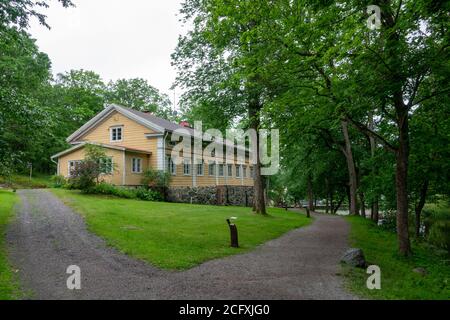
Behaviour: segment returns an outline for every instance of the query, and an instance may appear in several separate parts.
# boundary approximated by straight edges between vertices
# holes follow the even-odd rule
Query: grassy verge
[[[381,229],[368,220],[358,217],[346,217],[351,225],[351,237],[352,245],[363,250],[369,264],[378,265],[381,269],[381,290],[368,290],[366,286],[367,275],[363,269],[347,269],[348,284],[354,292],[368,298],[383,299],[411,299],[415,300],[430,299],[450,299],[450,270],[449,257],[444,253],[422,244],[413,244],[414,255],[408,259],[397,255],[397,240],[395,234]],[[412,271],[416,268],[424,268],[428,273],[423,276]]]
[[[224,207],[137,201],[103,196],[90,196],[71,191],[55,189],[54,193],[63,199],[66,204],[72,207],[83,215],[90,231],[105,239],[108,244],[133,257],[147,261],[158,267],[168,269],[187,269],[208,260],[245,252],[292,229],[304,226],[310,223],[310,219],[296,213],[285,211],[281,209],[269,209],[270,216],[266,217],[258,216],[251,213],[251,209],[239,207]],[[229,248],[229,230],[225,220],[230,217],[238,217],[237,223],[241,248],[237,249]]]
[[[17,298],[19,293],[18,284],[14,276],[7,258],[5,239],[6,226],[13,216],[13,207],[18,198],[16,194],[10,191],[0,190],[0,300],[9,300]]]
[[[35,189],[48,188],[52,186],[51,177],[52,176],[40,174],[34,174],[30,181],[30,176],[20,175],[12,175],[11,178],[5,178],[0,176],[0,185],[5,185],[12,189]]]

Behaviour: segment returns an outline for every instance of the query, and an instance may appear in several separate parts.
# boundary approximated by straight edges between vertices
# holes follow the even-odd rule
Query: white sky
[[[176,46],[179,34],[184,33],[185,28],[179,20],[180,16],[178,15],[182,0],[72,0],[77,7],[66,9],[53,0],[50,8],[41,11],[47,15],[47,23],[51,26],[51,31],[33,20],[30,30],[33,37],[37,39],[37,44],[42,51],[48,54],[52,62],[52,68],[54,74],[74,69],[82,69],[94,71],[100,75],[105,82],[122,78],[133,78],[140,77],[148,80],[150,84],[167,94],[173,101],[174,92],[169,90],[175,79],[176,73],[171,64],[170,56]]]

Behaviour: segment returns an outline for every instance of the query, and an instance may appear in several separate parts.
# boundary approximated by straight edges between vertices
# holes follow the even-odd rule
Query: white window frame
[[[233,166],[232,164],[228,164],[227,167],[227,176],[229,177],[233,177]]]
[[[218,164],[218,176],[220,177],[224,177],[225,175],[225,165],[223,164]]]
[[[143,165],[143,159],[141,158],[132,158],[131,167],[131,169],[132,173],[139,174],[143,173],[143,168],[142,163]],[[138,169],[140,170],[135,170]]]
[[[173,160],[170,156],[166,156],[166,168],[167,172],[169,172],[172,176],[176,176],[177,172],[176,165]]]
[[[110,127],[110,142],[122,142],[123,140],[123,126],[112,126],[114,127]],[[120,133],[121,139],[119,139],[113,140],[113,134],[114,130],[118,130],[119,129],[120,129]],[[117,131],[116,132],[116,139],[117,137]]]
[[[217,172],[215,171],[217,171],[217,167],[215,162],[210,162],[208,165],[208,175],[212,177],[215,177]],[[211,171],[211,166],[214,169],[212,170]]]
[[[71,163],[73,163],[74,165],[74,170],[75,168],[75,164],[79,164],[80,162],[81,164],[82,160],[69,160],[68,163],[68,171],[67,175],[68,177],[72,177],[71,170],[71,166],[72,168]]]
[[[243,166],[239,165],[235,165],[236,174],[236,178],[241,178],[241,167]]]
[[[247,177],[247,166],[243,165],[245,166],[242,166],[242,168],[243,178],[246,179]]]
[[[197,176],[204,176],[204,163],[202,159],[201,163],[197,163],[196,168],[197,172],[196,173]],[[198,169],[201,168],[201,170]]]
[[[191,161],[187,159],[186,158],[183,162],[183,175],[186,176],[191,176],[192,172]]]

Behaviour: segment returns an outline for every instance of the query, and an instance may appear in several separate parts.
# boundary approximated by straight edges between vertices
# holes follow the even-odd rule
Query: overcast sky
[[[173,91],[169,90],[176,76],[176,72],[171,66],[170,54],[175,50],[179,33],[184,33],[185,28],[179,20],[178,14],[182,0],[73,0],[77,8],[65,9],[54,0],[50,8],[44,11],[48,18],[47,22],[51,27],[51,31],[33,21],[30,31],[32,35],[36,39],[40,50],[48,54],[52,62],[52,68],[54,74],[72,69],[79,69],[92,70],[99,74],[105,82],[122,78],[131,78],[140,77],[148,80],[150,84],[168,94],[173,101]]]

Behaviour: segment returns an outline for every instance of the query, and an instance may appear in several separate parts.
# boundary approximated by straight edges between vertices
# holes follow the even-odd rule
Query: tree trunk
[[[376,222],[378,225],[379,219],[379,199],[377,196],[373,203],[373,218],[372,218],[374,222]]]
[[[411,253],[411,249],[409,235],[408,208],[408,195],[407,184],[408,172],[409,150],[409,135],[408,112],[402,100],[402,96],[401,94],[397,97],[396,104],[396,110],[398,122],[399,135],[398,139],[399,145],[396,155],[396,182],[397,204],[397,233],[399,245],[399,253],[407,257]]]
[[[419,238],[420,236],[421,218],[421,214],[425,204],[426,200],[427,193],[428,191],[429,181],[430,180],[426,179],[425,180],[420,191],[419,200],[418,204],[415,207],[415,234],[416,238]]]
[[[346,158],[347,162],[349,178],[349,210],[351,215],[358,215],[357,200],[357,175],[350,141],[348,129],[348,120],[341,120],[342,130],[345,142],[344,154]]]
[[[372,202],[371,209],[371,219],[377,223],[378,223],[379,219],[379,198],[377,194]],[[375,138],[371,135],[369,135],[369,140],[371,152],[371,156],[372,160],[374,160],[376,151],[376,143]],[[369,129],[373,131],[374,129],[374,122],[373,113],[369,111]],[[378,171],[376,166],[374,162],[373,164],[372,171],[373,176],[376,176]]]
[[[366,213],[365,202],[365,198],[364,193],[361,192],[359,195],[360,199],[360,213],[362,217],[366,218]]]
[[[260,140],[258,132],[260,126],[260,122],[259,113],[261,106],[258,98],[253,98],[249,103],[249,111],[250,125],[251,129],[255,130],[257,134],[257,144],[256,151],[257,149],[256,159],[256,163],[254,166],[254,196],[253,209],[254,213],[259,214],[266,215],[266,207],[263,176],[262,178],[261,173],[261,164],[260,159],[259,140]]]

